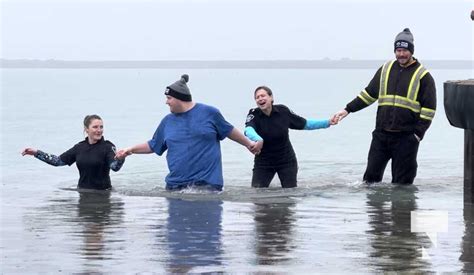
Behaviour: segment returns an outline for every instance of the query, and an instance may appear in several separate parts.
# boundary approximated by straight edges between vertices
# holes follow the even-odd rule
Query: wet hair
[[[257,91],[261,90],[262,89],[267,92],[268,95],[271,96],[273,95],[271,94],[273,94],[271,89],[269,87],[265,86],[260,86],[256,88],[254,92],[254,98],[255,98]]]
[[[84,119],[83,123],[85,128],[88,128],[92,121],[96,119],[101,120],[102,120],[101,117],[95,114],[91,115],[87,115]]]

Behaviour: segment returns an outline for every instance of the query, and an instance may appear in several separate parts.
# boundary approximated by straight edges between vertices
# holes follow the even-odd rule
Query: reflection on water
[[[168,198],[168,209],[167,230],[166,236],[170,254],[168,266],[170,273],[186,273],[197,267],[221,266],[222,245],[221,241],[222,221],[222,201],[192,201]]]
[[[474,204],[470,203],[464,203],[464,220],[465,228],[464,235],[462,239],[462,247],[460,260],[464,263],[462,273],[474,273]]]
[[[4,232],[3,248],[6,255],[19,255],[1,258],[0,272],[31,274],[39,272],[90,273],[110,272],[115,273],[145,272],[174,273],[224,272],[233,273],[308,273],[312,271],[349,273],[354,270],[364,273],[393,272],[411,272],[416,273],[448,271],[461,272],[473,272],[473,245],[474,217],[472,205],[465,205],[463,224],[460,207],[450,209],[450,231],[441,236],[441,247],[433,247],[425,233],[410,233],[410,211],[431,209],[440,201],[431,199],[433,205],[426,204],[426,198],[432,198],[435,193],[422,187],[382,185],[378,186],[317,188],[325,196],[310,192],[303,198],[300,193],[305,189],[289,193],[269,190],[253,195],[253,202],[248,202],[247,189],[234,187],[235,197],[222,201],[222,194],[181,194],[182,198],[151,196],[125,196],[114,192],[105,194],[63,191],[49,192],[33,203],[25,212],[18,215],[15,207],[9,208],[8,217],[21,216],[23,223],[15,228],[2,225]],[[422,256],[422,247],[430,252],[431,260],[425,260]],[[453,195],[442,193],[441,199],[452,199]]]
[[[75,189],[73,192],[62,190],[47,200],[45,205],[32,208],[24,214],[24,220],[30,234],[26,235],[24,241],[28,251],[28,262],[24,262],[24,272],[29,273],[35,270],[39,272],[66,270],[85,273],[101,272],[108,262],[115,260],[117,256],[116,252],[122,248],[124,241],[121,229],[124,213],[124,204],[121,199],[108,192],[98,191],[83,191]],[[21,246],[22,242],[17,244]]]
[[[415,272],[429,269],[428,263],[422,259],[422,248],[426,249],[431,246],[430,241],[427,236],[416,233],[412,233],[410,229],[411,219],[411,211],[417,210],[416,197],[417,188],[414,186],[383,185],[371,187],[367,194],[367,201],[370,230],[366,231],[371,235],[370,240],[370,244],[373,249],[370,253],[370,257],[375,259],[371,263],[375,265],[376,270],[385,271],[406,271]]]
[[[117,244],[123,243],[123,238],[116,231],[123,222],[124,210],[124,203],[117,197],[111,198],[111,192],[95,191],[79,192],[79,199],[77,205],[77,220],[72,220],[73,225],[77,224],[81,225],[76,234],[83,237],[83,243],[79,251],[85,261],[83,263],[83,272],[87,273],[100,272],[102,271],[107,260],[113,260]]]
[[[83,258],[90,260],[103,260],[108,258],[105,245],[110,240],[106,240],[106,228],[115,227],[121,223],[122,223],[123,213],[123,203],[117,199],[112,202],[110,192],[99,193],[101,192],[80,192],[77,210],[79,221],[82,225],[82,234],[84,241],[82,251]],[[114,212],[112,216],[112,211]]]
[[[255,232],[256,244],[256,248],[257,263],[260,265],[272,265],[281,263],[287,261],[291,258],[291,252],[294,248],[292,242],[295,220],[293,207],[296,204],[292,203],[255,203],[255,212],[254,217],[256,233]]]

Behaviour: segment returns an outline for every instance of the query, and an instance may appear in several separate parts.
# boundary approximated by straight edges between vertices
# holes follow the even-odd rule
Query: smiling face
[[[397,60],[402,67],[405,67],[409,65],[412,59],[412,54],[409,50],[402,48],[397,48],[395,51],[395,55]]]
[[[85,129],[86,135],[87,133],[89,143],[92,144],[96,143],[100,140],[102,139],[103,133],[103,124],[102,120],[98,119],[93,119]]]
[[[272,108],[273,100],[273,96],[268,93],[265,89],[258,89],[255,93],[255,101],[257,105],[262,111],[268,115],[271,112]]]

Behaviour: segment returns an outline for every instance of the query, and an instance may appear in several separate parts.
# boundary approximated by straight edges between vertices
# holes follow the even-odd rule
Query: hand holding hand
[[[262,149],[263,145],[263,140],[259,141],[258,141],[254,143],[254,145],[252,149],[252,153],[256,155],[259,155]]]
[[[256,146],[256,142],[252,141],[250,141],[248,146],[247,147],[247,148],[251,153],[255,155],[256,154],[257,154]]]
[[[117,152],[115,156],[116,159],[120,159],[121,160],[126,158],[127,156],[132,155],[132,152],[130,148],[125,148],[127,149],[122,149]]]
[[[349,113],[344,109],[342,110],[341,110],[337,112],[331,117],[330,121],[335,122],[336,122],[336,124],[346,117]]]
[[[37,149],[31,148],[26,148],[22,151],[21,155],[22,153],[22,156],[29,155],[33,155],[33,156],[37,153]]]

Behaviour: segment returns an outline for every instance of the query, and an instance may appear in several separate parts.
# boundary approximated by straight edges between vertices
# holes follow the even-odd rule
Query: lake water
[[[315,131],[291,131],[290,136],[299,161],[299,187],[291,190],[280,189],[277,176],[268,190],[250,189],[252,156],[246,149],[228,140],[222,142],[225,191],[218,194],[209,194],[191,190],[183,193],[171,193],[164,190],[164,178],[167,173],[166,159],[153,154],[130,156],[120,172],[111,174],[114,191],[110,193],[80,192],[75,191],[78,175],[76,167],[52,167],[33,158],[19,155],[26,145],[59,155],[83,139],[82,120],[85,115],[96,113],[104,118],[105,136],[120,148],[149,140],[161,118],[170,111],[165,104],[164,88],[178,79],[183,72],[190,75],[189,85],[195,101],[216,106],[233,125],[243,130],[247,111],[254,106],[253,89],[261,84],[273,88],[276,103],[283,103],[306,118],[326,118],[342,108],[365,87],[375,71],[375,70],[233,70],[91,69],[1,69],[1,209],[0,248],[2,273],[85,273],[184,272],[273,273],[410,271],[415,272],[474,272],[474,207],[463,203],[463,130],[449,126],[443,107],[443,81],[473,78],[472,70],[432,70],[438,89],[437,114],[420,147],[418,175],[413,186],[391,186],[390,168],[386,170],[384,183],[368,186],[361,183],[375,119],[376,105],[349,116],[337,126]],[[439,213],[443,218],[428,232],[414,232],[411,212]]]

